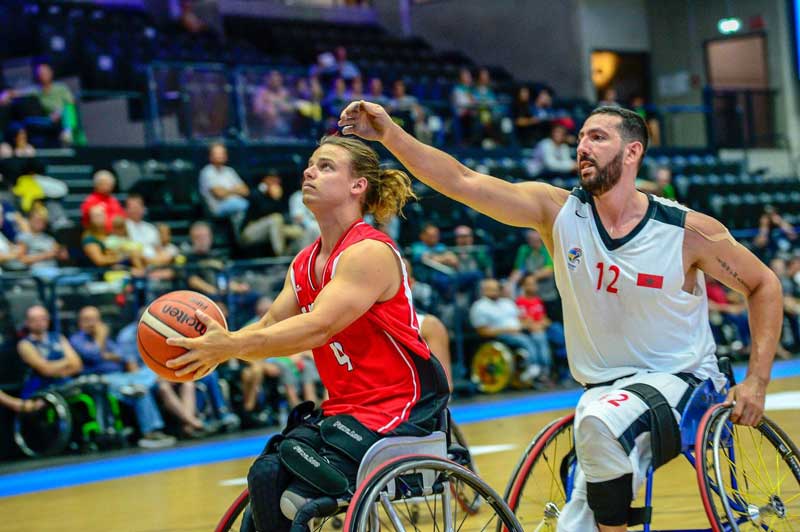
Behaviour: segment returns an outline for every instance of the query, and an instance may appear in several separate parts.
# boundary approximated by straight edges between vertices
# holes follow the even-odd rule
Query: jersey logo
[[[300,292],[302,290],[302,286],[298,284],[296,285],[295,286],[295,290],[296,292]]]
[[[575,210],[575,215],[579,217],[580,218],[587,219],[588,217],[588,216],[581,214],[580,210],[578,209]]]
[[[568,268],[572,271],[574,271],[580,263],[583,256],[583,252],[581,248],[577,247],[573,247],[567,252]]]

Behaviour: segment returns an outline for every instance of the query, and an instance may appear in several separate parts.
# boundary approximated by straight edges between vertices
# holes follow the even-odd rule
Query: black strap
[[[651,523],[652,513],[652,506],[647,506],[643,507],[630,507],[628,516],[629,514],[627,525],[632,526],[647,524]]]
[[[621,388],[638,396],[648,406],[649,410],[653,467],[655,469],[666,463],[679,454],[681,450],[681,443],[680,430],[670,405],[662,393],[656,388],[650,385],[642,383],[634,383]]]

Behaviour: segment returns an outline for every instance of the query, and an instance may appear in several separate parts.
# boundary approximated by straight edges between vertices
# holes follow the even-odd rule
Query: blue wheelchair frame
[[[702,418],[709,408],[724,401],[726,396],[726,389],[720,392],[716,391],[711,381],[707,380],[695,389],[687,403],[682,414],[680,423],[681,439],[681,453],[696,470],[697,460],[694,453],[696,433]],[[645,508],[652,508],[652,502],[654,469],[652,465],[648,467],[646,475]],[[573,482],[577,460],[570,465],[566,485],[566,501],[570,500],[574,486]],[[675,529],[665,530],[660,532],[712,532],[713,528],[705,528],[701,529]],[[733,500],[729,496],[728,501],[732,509],[746,513],[739,501]],[[643,532],[659,532],[652,529],[648,521],[644,526]],[[733,489],[738,489],[736,479],[732,476],[731,480]],[[719,493],[719,487],[715,485],[711,488],[721,497],[726,495]],[[725,442],[732,442],[730,431]],[[732,444],[730,450],[731,459],[734,459]],[[748,520],[744,517],[740,522]]]

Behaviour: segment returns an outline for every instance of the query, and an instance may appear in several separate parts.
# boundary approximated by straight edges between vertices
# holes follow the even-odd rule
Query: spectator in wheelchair
[[[17,350],[22,360],[28,367],[21,394],[23,399],[29,398],[34,394],[42,390],[67,384],[71,378],[79,374],[83,369],[83,363],[78,355],[64,336],[50,331],[50,316],[48,311],[43,305],[35,305],[27,309],[25,324],[26,333],[17,345]]]
[[[708,313],[705,277],[706,273],[746,298],[752,342],[746,378],[727,392],[731,422],[752,426],[759,424],[781,329],[783,306],[780,281],[756,256],[736,241],[719,221],[675,203],[637,191],[634,184],[649,144],[647,125],[638,113],[619,107],[600,107],[591,112],[579,131],[577,154],[579,186],[570,192],[542,182],[511,183],[471,170],[446,153],[416,141],[395,124],[381,106],[367,102],[353,102],[342,111],[339,122],[343,134],[381,142],[413,175],[432,188],[508,225],[537,229],[549,253],[562,303],[569,365],[573,377],[587,389],[578,402],[573,428],[578,469],[571,499],[558,513],[558,531],[627,531],[631,503],[651,463],[657,467],[680,454],[680,445],[661,444],[680,441],[678,404],[706,379],[722,392],[729,384],[719,368]],[[492,323],[490,318],[477,323],[482,326]],[[508,322],[516,325],[509,309]]]
[[[403,171],[380,168],[378,154],[359,140],[325,136],[309,159],[302,185],[304,201],[320,223],[321,237],[293,260],[283,288],[268,311],[259,321],[235,332],[224,330],[203,313],[196,313],[208,328],[202,339],[168,339],[168,344],[184,346],[189,352],[167,363],[180,375],[201,375],[234,356],[244,360],[263,360],[265,356],[282,357],[311,350],[322,380],[330,396],[317,411],[310,402],[302,403],[290,413],[288,423],[281,435],[271,440],[249,471],[248,480],[255,529],[262,531],[287,531],[296,515],[304,518],[306,505],[321,498],[336,506],[332,499],[347,499],[354,494],[356,474],[363,455],[374,442],[389,436],[426,436],[440,427],[440,418],[449,398],[447,380],[441,365],[421,339],[408,290],[408,275],[402,264],[397,246],[389,237],[365,223],[362,216],[371,212],[378,223],[398,213],[413,194],[409,177]]]
[[[117,344],[110,336],[110,327],[102,321],[98,307],[86,306],[79,311],[78,322],[78,330],[70,338],[70,343],[83,362],[83,374],[100,375],[109,388],[109,392],[122,402],[129,405],[134,409],[141,436],[138,445],[144,448],[159,448],[172,446],[176,439],[163,433],[164,422],[153,395],[157,379],[154,373],[144,368],[139,368],[138,358],[124,358],[120,355]]]
[[[481,282],[481,298],[474,302],[470,309],[470,322],[482,338],[498,340],[515,350],[520,350],[523,354],[524,365],[520,377],[522,381],[531,384],[536,383],[546,385],[550,384],[549,374],[552,366],[551,353],[545,336],[535,334],[523,323],[524,313],[511,298],[503,297],[499,281],[495,279],[486,279]]]

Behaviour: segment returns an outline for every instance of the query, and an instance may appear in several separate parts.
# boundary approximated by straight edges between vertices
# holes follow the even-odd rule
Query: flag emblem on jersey
[[[639,273],[637,279],[637,286],[645,287],[649,288],[662,289],[663,285],[663,281],[664,277],[660,275],[656,275],[650,274]]]
[[[583,254],[582,249],[578,247],[572,247],[568,252],[567,256],[568,262],[568,266],[570,270],[574,271],[581,261]]]

